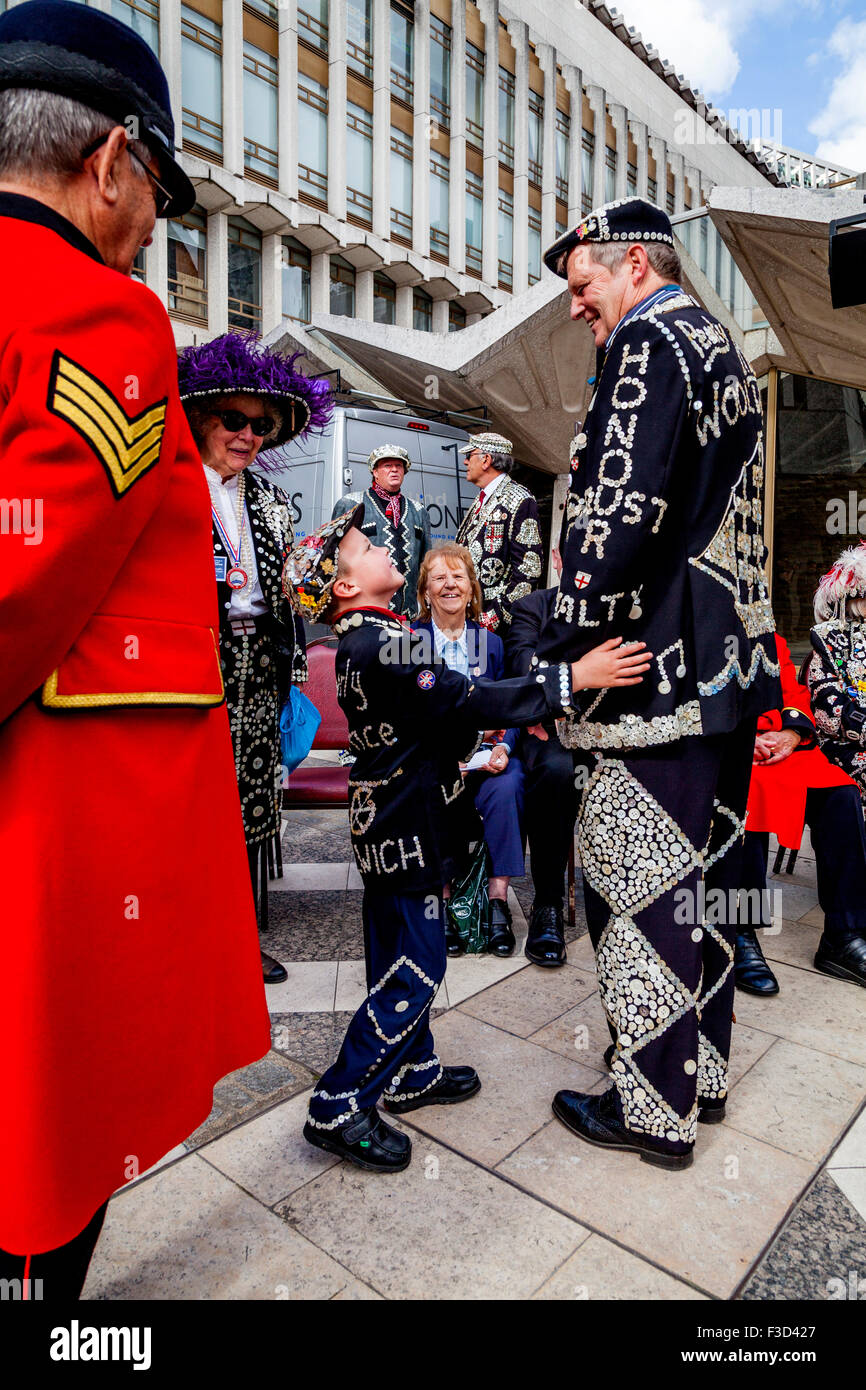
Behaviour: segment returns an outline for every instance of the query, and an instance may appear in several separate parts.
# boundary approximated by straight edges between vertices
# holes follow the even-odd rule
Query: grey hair
[[[500,453],[491,453],[485,450],[490,460],[490,467],[501,473],[510,474],[514,471],[515,461],[510,454]]]
[[[206,400],[194,397],[182,402],[195,444],[201,452],[207,432],[205,423],[227,407],[226,403],[229,398],[236,395],[241,395],[260,404],[267,412],[275,417],[275,428],[264,437],[255,461],[257,470],[266,472],[281,467],[279,458],[273,462],[260,458],[260,454],[273,447],[275,440],[278,436],[284,420],[282,405],[265,395],[251,395],[244,391],[234,392],[228,391],[224,396],[212,397]]]
[[[627,243],[600,243],[591,241],[583,243],[589,249],[591,261],[601,264],[614,271],[620,267],[630,247],[639,244],[646,252],[648,261],[653,270],[663,279],[677,283],[681,281],[683,272],[680,258],[675,249],[665,243],[632,241]],[[576,247],[570,247],[562,253],[557,266],[558,273],[566,274],[568,257]]]
[[[58,94],[29,88],[10,88],[0,92],[0,178],[10,181],[18,177],[37,183],[53,179],[67,179],[82,172],[81,152],[89,145],[121,123],[74,100]],[[147,164],[154,154],[142,141],[135,139],[128,142],[131,151]],[[146,180],[145,172],[135,165],[136,176]]]

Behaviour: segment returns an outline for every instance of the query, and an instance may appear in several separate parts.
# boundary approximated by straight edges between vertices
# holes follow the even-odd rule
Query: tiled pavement
[[[463,1299],[842,1299],[866,1295],[866,1111],[866,1039],[864,991],[816,973],[811,964],[821,923],[808,842],[791,877],[774,878],[780,931],[763,939],[781,984],[781,995],[765,1001],[737,993],[729,1120],[719,1127],[699,1127],[696,1162],[684,1173],[671,1173],[581,1144],[550,1116],[550,1098],[559,1087],[603,1091],[608,1083],[601,1056],[608,1035],[596,994],[592,951],[581,921],[564,970],[541,971],[518,954],[503,963],[485,957],[452,961],[434,1013],[437,1044],[445,1061],[476,1064],[484,1082],[480,1096],[463,1106],[420,1110],[398,1121],[413,1136],[414,1163],[392,1179],[362,1172],[308,1147],[300,1136],[309,1088],[335,1054],[346,1023],[363,996],[360,885],[351,860],[344,812],[291,814],[284,831],[285,877],[272,886],[270,951],[289,968],[287,984],[268,987],[274,1042],[268,1057],[219,1083],[209,1121],[154,1169],[114,1197],[84,1292],[90,1299]],[[528,879],[514,884],[515,925],[524,929],[531,892]]]

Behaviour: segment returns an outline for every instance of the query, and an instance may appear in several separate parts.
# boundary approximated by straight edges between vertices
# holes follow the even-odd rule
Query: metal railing
[[[230,326],[261,329],[262,305],[240,299],[232,296],[228,296],[228,321]]]
[[[328,25],[299,8],[297,14],[299,37],[313,47],[327,52],[328,46]]]

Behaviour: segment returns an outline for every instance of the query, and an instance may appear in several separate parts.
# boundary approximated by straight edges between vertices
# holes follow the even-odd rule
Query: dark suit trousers
[[[535,905],[561,907],[563,898],[563,883],[568,861],[569,847],[573,834],[579,799],[575,778],[576,754],[562,746],[555,732],[551,728],[546,742],[526,733],[519,744],[525,773],[526,827],[530,853]]]

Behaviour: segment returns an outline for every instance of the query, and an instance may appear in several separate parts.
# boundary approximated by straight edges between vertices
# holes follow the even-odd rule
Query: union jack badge
[[[417,685],[423,690],[429,690],[435,685],[435,675],[431,670],[427,669],[420,672],[417,677]]]

